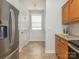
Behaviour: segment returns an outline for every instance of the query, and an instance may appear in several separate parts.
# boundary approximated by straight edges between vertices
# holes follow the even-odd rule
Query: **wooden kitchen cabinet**
[[[62,8],[62,23],[65,24],[69,24],[70,20],[69,22],[69,1],[65,4],[64,5]]]
[[[75,22],[73,23],[78,22],[79,22],[79,0],[69,0],[69,13],[70,17],[69,15],[71,23]]]
[[[68,44],[66,40],[56,35],[56,49],[55,47],[56,51],[56,55],[57,55],[59,59],[68,59]]]
[[[63,24],[68,24],[79,23],[79,0],[68,0],[68,2],[67,3],[63,5],[62,10],[62,20]]]
[[[56,37],[56,56],[57,54],[58,58],[62,58],[60,57],[61,53],[58,51],[62,50],[60,48],[60,44],[59,39],[60,38]]]

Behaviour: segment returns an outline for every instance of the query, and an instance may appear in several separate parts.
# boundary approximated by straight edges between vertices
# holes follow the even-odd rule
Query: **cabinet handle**
[[[71,4],[72,4],[74,0],[71,0]]]

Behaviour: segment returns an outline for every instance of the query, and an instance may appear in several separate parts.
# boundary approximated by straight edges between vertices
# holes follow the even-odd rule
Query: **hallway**
[[[44,50],[45,52],[45,47],[44,42],[30,42],[29,44],[22,49],[22,51],[19,56],[19,59],[56,59],[58,58],[54,55],[56,54],[45,54]]]

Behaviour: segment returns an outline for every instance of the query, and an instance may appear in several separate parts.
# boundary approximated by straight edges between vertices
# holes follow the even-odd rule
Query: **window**
[[[41,30],[42,28],[42,16],[40,15],[32,15],[32,30]]]

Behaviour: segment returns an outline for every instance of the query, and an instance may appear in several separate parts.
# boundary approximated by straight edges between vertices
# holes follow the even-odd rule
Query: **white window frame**
[[[42,30],[42,14],[31,14],[31,29],[34,30]],[[33,28],[33,25],[32,20],[33,22],[32,18],[33,16],[37,16],[37,17],[41,16],[41,18],[40,22],[41,20],[41,25],[39,25],[39,28]],[[36,22],[39,22],[40,23],[39,21]],[[41,26],[41,27],[40,28],[40,26]]]

